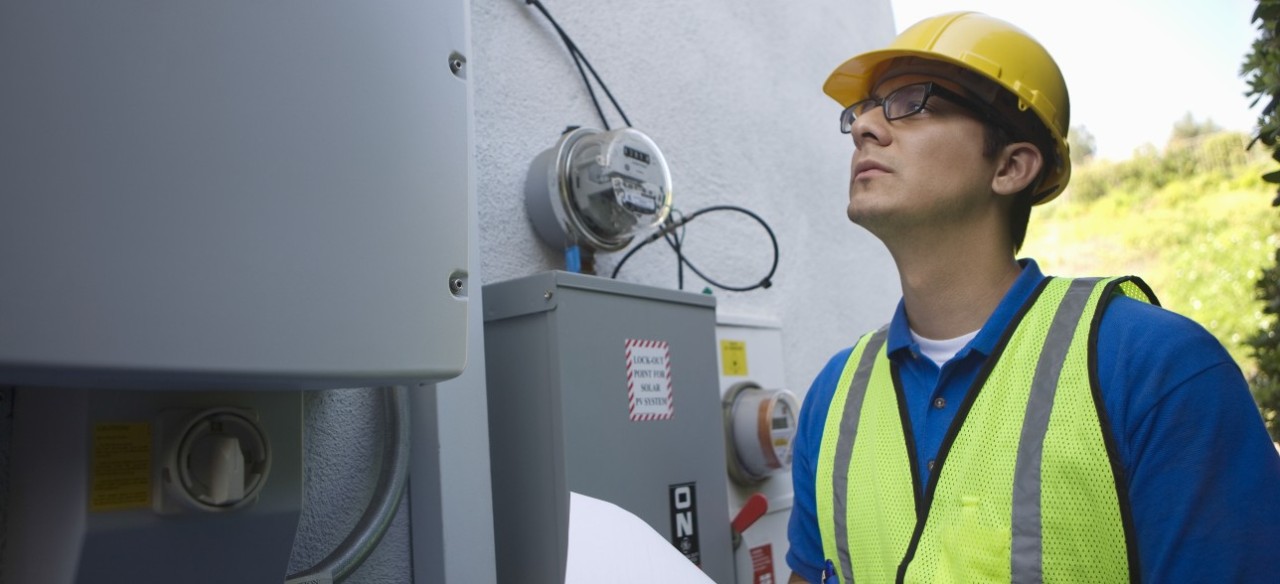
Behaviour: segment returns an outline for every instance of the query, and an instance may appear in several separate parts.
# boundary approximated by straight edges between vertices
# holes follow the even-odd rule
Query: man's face
[[[948,227],[973,218],[975,213],[988,213],[991,199],[991,183],[996,163],[983,156],[984,126],[974,112],[934,94],[928,99],[926,108],[917,114],[887,122],[882,106],[866,111],[853,122],[851,133],[855,146],[852,162],[848,212],[850,219],[883,239],[942,232]],[[925,82],[933,82],[958,93],[964,93],[960,86],[946,79],[906,73],[881,82],[872,93],[873,97],[883,98],[903,86]]]

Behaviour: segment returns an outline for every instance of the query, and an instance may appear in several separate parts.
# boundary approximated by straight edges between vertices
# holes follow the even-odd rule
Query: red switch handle
[[[750,497],[742,508],[731,522],[731,527],[734,533],[742,533],[764,515],[768,510],[768,500],[762,493],[756,493]]]

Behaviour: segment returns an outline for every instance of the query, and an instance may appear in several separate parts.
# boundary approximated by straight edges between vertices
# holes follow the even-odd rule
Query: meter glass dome
[[[670,212],[672,202],[670,174],[664,158],[654,142],[646,135],[630,127],[605,132],[589,129],[577,129],[565,134],[556,146],[543,152],[534,160],[526,186],[526,204],[539,235],[551,245],[560,247],[579,244],[606,251],[615,251],[626,247],[636,235],[655,228],[663,222]]]

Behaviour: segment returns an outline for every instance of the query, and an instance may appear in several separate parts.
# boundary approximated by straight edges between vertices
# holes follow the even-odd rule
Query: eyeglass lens
[[[852,122],[877,106],[883,106],[886,120],[892,121],[919,113],[925,105],[934,85],[930,83],[918,83],[904,86],[893,91],[881,99],[872,97],[855,103],[841,112],[841,133],[851,133]]]

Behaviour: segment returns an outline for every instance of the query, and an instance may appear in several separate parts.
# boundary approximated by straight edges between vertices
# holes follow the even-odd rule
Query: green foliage
[[[1093,201],[1113,192],[1130,192],[1159,189],[1175,181],[1210,173],[1222,174],[1255,160],[1262,161],[1261,151],[1246,151],[1247,136],[1240,133],[1218,131],[1214,133],[1179,136],[1177,130],[1162,152],[1149,145],[1136,149],[1130,159],[1118,162],[1102,161],[1077,166],[1068,187],[1068,196],[1083,202]]]
[[[1218,132],[1169,142],[1165,149],[1142,148],[1127,161],[1090,163],[1077,168],[1062,199],[1034,211],[1023,253],[1038,259],[1047,273],[1078,276],[1136,274],[1151,284],[1163,305],[1198,322],[1222,342],[1245,373],[1255,381],[1255,398],[1266,404],[1255,380],[1267,380],[1279,400],[1280,370],[1266,379],[1252,354],[1258,354],[1252,339],[1277,320],[1254,294],[1254,283],[1262,274],[1260,267],[1271,259],[1280,240],[1280,215],[1257,212],[1259,196],[1272,188],[1259,177],[1272,162],[1264,151],[1245,151],[1246,136],[1240,133]],[[1280,354],[1280,345],[1272,344],[1272,350]]]
[[[1280,331],[1277,331],[1277,317],[1280,313],[1280,250],[1276,250],[1275,264],[1265,270],[1262,276],[1257,282],[1257,298],[1262,301],[1263,311],[1268,319],[1266,325],[1248,340],[1259,366],[1257,372],[1250,380],[1251,388],[1273,437],[1277,437],[1277,427],[1280,423],[1277,419],[1278,409],[1275,405],[1280,404],[1280,373],[1274,365],[1280,362]]]
[[[1067,139],[1069,147],[1069,156],[1074,167],[1083,164],[1092,160],[1096,152],[1096,138],[1083,126],[1071,126],[1069,130]]]
[[[1258,132],[1253,142],[1260,141],[1269,149],[1273,160],[1280,161],[1280,147],[1277,140],[1280,135],[1280,112],[1276,109],[1280,100],[1280,0],[1261,0],[1251,19],[1260,31],[1242,65],[1240,74],[1247,79],[1249,87],[1247,94],[1254,98],[1253,104],[1266,103],[1258,118]],[[1276,418],[1280,409],[1280,320],[1277,316],[1280,305],[1280,250],[1276,250],[1271,267],[1265,270],[1255,284],[1257,299],[1261,301],[1266,319],[1263,325],[1248,338],[1257,366],[1256,372],[1250,379],[1251,387],[1272,437],[1280,439],[1280,421]],[[1273,185],[1280,184],[1280,171],[1273,170],[1261,176],[1262,180]],[[1267,232],[1272,248],[1276,247],[1275,237],[1276,229]],[[1280,206],[1280,190],[1276,190],[1271,206]]]
[[[1207,118],[1205,121],[1197,121],[1189,111],[1181,119],[1174,124],[1170,140],[1171,142],[1181,140],[1191,139],[1218,132],[1222,129]]]
[[[1249,88],[1245,94],[1254,98],[1252,105],[1266,103],[1258,118],[1258,132],[1253,141],[1261,141],[1272,153],[1272,158],[1280,162],[1280,150],[1277,146],[1280,138],[1280,112],[1277,107],[1280,103],[1280,39],[1277,35],[1280,30],[1280,0],[1260,0],[1251,20],[1257,25],[1259,36],[1254,40],[1250,52],[1246,55],[1240,71],[1241,76],[1246,77]],[[1280,173],[1272,172],[1263,179],[1270,183],[1280,184]],[[1272,202],[1272,206],[1280,206],[1280,191]]]

